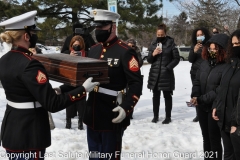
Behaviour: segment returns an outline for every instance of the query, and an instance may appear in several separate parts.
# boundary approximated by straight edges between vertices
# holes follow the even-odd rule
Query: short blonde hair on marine
[[[20,30],[16,31],[6,31],[0,34],[0,39],[1,37],[2,42],[11,43],[13,44],[15,42],[19,40],[20,40],[21,36],[25,33],[25,30]]]

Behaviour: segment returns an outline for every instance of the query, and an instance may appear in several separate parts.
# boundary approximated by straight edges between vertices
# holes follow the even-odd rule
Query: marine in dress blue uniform
[[[79,87],[73,90],[63,94],[57,95],[49,82],[49,78],[43,65],[38,61],[31,57],[32,53],[28,50],[29,46],[35,47],[37,36],[34,32],[40,29],[35,24],[34,18],[37,12],[38,11],[32,11],[12,18],[0,23],[0,26],[4,26],[6,31],[1,36],[2,40],[7,41],[2,37],[7,36],[12,38],[12,49],[0,58],[0,79],[6,95],[7,102],[6,109],[2,123],[1,130],[1,139],[2,145],[8,153],[15,155],[15,158],[9,158],[12,160],[23,160],[27,159],[29,160],[37,158],[42,159],[45,149],[51,145],[51,136],[48,115],[48,111],[52,112],[56,112],[66,108],[68,106],[77,102],[86,96],[86,91],[90,90],[98,83],[87,83],[90,84],[94,84],[89,89],[89,85]],[[18,154],[24,153],[33,153],[31,158],[27,157],[16,158],[17,153]],[[15,40],[13,36],[17,34],[21,35],[19,39]],[[40,152],[42,155],[38,156]]]
[[[88,55],[90,58],[94,58],[108,61],[108,76],[111,81],[107,84],[102,84],[94,88],[94,91],[90,92],[84,117],[84,122],[87,126],[88,149],[94,155],[94,153],[108,153],[112,154],[112,158],[108,157],[106,159],[110,158],[111,160],[116,159],[120,159],[119,153],[120,155],[123,132],[130,123],[130,119],[129,115],[133,110],[141,95],[143,82],[138,61],[137,54],[134,50],[122,41],[117,38],[115,31],[116,26],[115,22],[121,15],[105,10],[96,9],[91,11],[91,14],[94,18],[94,24],[96,27],[95,32],[96,38],[99,43],[91,47]],[[128,86],[128,94],[122,97],[124,94],[127,84]],[[99,157],[92,157],[89,159],[99,159]],[[103,29],[108,27],[108,29]]]

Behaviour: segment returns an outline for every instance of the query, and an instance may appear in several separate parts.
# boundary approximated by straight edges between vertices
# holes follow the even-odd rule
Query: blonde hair
[[[26,32],[23,30],[19,30],[17,31],[6,31],[0,34],[0,37],[2,41],[8,43],[12,43],[12,44],[16,41],[20,40],[21,36]]]

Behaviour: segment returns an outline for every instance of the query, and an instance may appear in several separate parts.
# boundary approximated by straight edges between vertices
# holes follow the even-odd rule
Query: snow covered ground
[[[186,101],[190,101],[191,84],[190,75],[189,73],[191,64],[186,61],[181,61],[178,66],[174,69],[175,73],[176,88],[174,92],[173,99],[172,123],[165,125],[161,123],[165,117],[165,107],[163,98],[161,98],[160,112],[159,115],[160,121],[157,123],[152,123],[151,121],[153,117],[152,108],[152,92],[146,88],[150,66],[149,64],[145,64],[142,68],[142,74],[144,74],[143,94],[135,108],[131,124],[124,133],[122,149],[122,160],[187,160],[191,159],[198,160],[202,160],[202,137],[200,128],[198,123],[191,122],[195,115],[195,108],[190,108],[186,106]],[[72,121],[72,130],[65,129],[65,110],[56,113],[52,114],[56,127],[55,129],[51,131],[52,135],[52,144],[46,151],[46,160],[87,160],[87,153],[88,149],[86,135],[86,130],[77,130],[77,116]],[[0,89],[0,123],[2,123],[2,119],[4,114],[6,101],[3,89]],[[8,160],[4,158],[5,154],[4,148],[0,147],[0,152],[1,160]],[[59,83],[51,81],[53,88],[61,84]]]

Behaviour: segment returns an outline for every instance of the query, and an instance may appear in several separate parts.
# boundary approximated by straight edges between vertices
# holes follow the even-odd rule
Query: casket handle
[[[96,73],[90,73],[86,72],[83,76],[86,78],[91,77],[99,77],[103,75],[103,73],[99,71]]]

